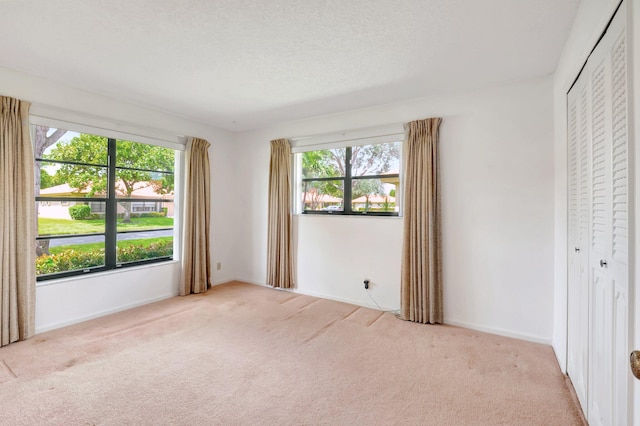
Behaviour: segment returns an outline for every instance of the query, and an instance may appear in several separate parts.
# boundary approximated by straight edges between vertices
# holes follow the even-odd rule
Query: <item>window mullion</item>
[[[108,153],[107,194],[106,209],[105,232],[105,264],[107,268],[111,269],[116,267],[117,258],[116,254],[117,242],[117,217],[116,182],[116,139],[108,139]]]
[[[345,168],[344,189],[344,193],[343,210],[344,214],[352,214],[352,205],[351,201],[352,197],[352,172],[351,168],[352,148],[347,146],[345,154]]]

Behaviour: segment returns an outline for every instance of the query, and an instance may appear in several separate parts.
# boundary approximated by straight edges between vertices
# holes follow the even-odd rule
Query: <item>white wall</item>
[[[236,276],[235,245],[233,208],[234,203],[233,184],[234,134],[148,108],[121,102],[111,98],[63,86],[16,71],[0,68],[0,94],[33,102],[31,113],[61,120],[96,126],[151,137],[167,137],[179,140],[181,136],[197,136],[211,141],[210,155],[212,171],[212,258],[214,283],[229,281]],[[36,331],[38,332],[167,297],[177,294],[180,266],[178,262],[174,262],[81,277],[38,283],[36,294]],[[223,263],[220,271],[215,270],[216,261]]]
[[[177,295],[177,287],[180,277],[180,261],[158,264],[94,274],[90,277],[77,277],[39,282],[36,288],[36,332],[38,333],[130,308]]]
[[[435,116],[442,116],[441,141],[445,307],[445,322],[537,341],[550,342],[552,335],[553,297],[553,138],[552,81],[547,78],[470,92],[381,106],[279,125],[272,128],[239,134],[238,191],[243,194],[238,214],[244,229],[238,235],[238,256],[244,262],[237,279],[263,284],[266,276],[267,190],[270,139],[320,134],[398,123]],[[297,247],[298,291],[369,306],[373,305],[362,286],[364,277],[372,280],[371,294],[383,308],[398,309],[402,220],[395,218],[297,216],[294,221]]]
[[[294,235],[297,247],[297,291],[307,294],[335,299],[366,306],[375,307],[374,303],[364,289],[364,279],[370,280],[369,291],[376,302],[385,310],[395,310],[399,308],[400,300],[400,288],[399,283],[402,242],[402,222],[401,218],[367,217],[334,217],[307,215],[296,215],[294,219]]]
[[[566,136],[567,132],[566,95],[617,6],[619,0],[582,0],[577,15],[554,76],[554,90],[555,156],[555,182],[554,187],[555,209],[554,220],[555,234],[554,301],[554,316],[553,347],[562,370],[566,373],[567,341],[567,183],[567,147]]]

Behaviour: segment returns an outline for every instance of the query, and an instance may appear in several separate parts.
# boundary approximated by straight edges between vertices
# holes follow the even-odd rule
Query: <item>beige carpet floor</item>
[[[206,294],[167,300],[50,332],[0,349],[0,425],[17,425],[375,425],[580,425],[584,422],[550,347],[450,326],[427,326],[397,320],[393,315],[355,306],[241,283],[231,283],[214,288]]]

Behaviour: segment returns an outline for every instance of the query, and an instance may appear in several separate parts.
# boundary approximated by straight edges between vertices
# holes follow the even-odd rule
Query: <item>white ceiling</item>
[[[425,96],[433,94],[543,76],[553,73],[580,0],[55,0],[0,0],[0,65],[71,86],[176,114],[193,120],[231,130],[246,130],[281,122]]]

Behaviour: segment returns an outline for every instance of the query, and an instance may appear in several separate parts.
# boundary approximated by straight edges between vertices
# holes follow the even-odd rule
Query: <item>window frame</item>
[[[117,244],[119,235],[140,231],[128,230],[117,231],[117,214],[118,203],[125,202],[132,203],[141,202],[139,198],[118,197],[116,193],[117,170],[132,170],[170,174],[174,176],[174,195],[171,199],[163,198],[146,198],[141,201],[160,203],[170,202],[174,203],[174,211],[178,212],[181,198],[179,189],[181,164],[182,159],[181,150],[171,144],[141,142],[134,139],[141,139],[124,134],[118,134],[117,138],[112,132],[103,132],[84,127],[80,130],[74,130],[75,126],[67,126],[63,123],[41,124],[38,119],[36,124],[32,121],[32,129],[39,125],[43,125],[55,128],[65,128],[69,131],[92,134],[107,139],[107,164],[94,164],[34,157],[34,168],[36,163],[65,164],[73,164],[106,169],[107,179],[107,192],[104,197],[81,197],[39,196],[35,197],[35,203],[48,202],[59,202],[63,205],[67,205],[71,202],[84,203],[90,206],[94,203],[104,204],[105,213],[105,227],[104,232],[86,234],[36,235],[36,241],[73,238],[91,236],[104,236],[104,265],[35,276],[37,282],[84,275],[88,274],[144,265],[174,261],[179,258],[179,247],[181,219],[177,213],[174,217],[173,227],[169,227],[149,229],[143,232],[161,232],[169,230],[173,230],[173,250],[172,255],[127,262],[117,262]],[[163,147],[174,150],[174,171],[169,171],[117,166],[116,147],[119,140],[125,140],[146,145]],[[102,133],[111,133],[111,136],[102,136]]]
[[[400,196],[396,198],[396,205],[399,211],[353,211],[352,200],[353,185],[354,181],[397,177],[400,182],[400,187],[402,183],[403,145],[400,137],[393,140],[371,141],[366,139],[362,140],[357,144],[341,144],[329,147],[315,146],[311,149],[298,150],[293,152],[293,156],[302,156],[306,152],[319,151],[328,150],[332,148],[345,148],[345,175],[336,177],[304,178],[300,167],[294,166],[292,169],[295,174],[296,190],[294,191],[296,211],[298,214],[311,215],[365,216],[392,217],[397,217],[401,216],[402,208]],[[372,175],[352,176],[352,167],[351,163],[352,151],[355,146],[364,146],[378,144],[399,143],[400,143],[399,164],[399,169],[398,173],[390,174],[378,174]],[[300,199],[299,194],[301,194],[300,185],[306,182],[321,182],[324,181],[343,181],[343,210],[305,210],[304,206],[299,207]]]

